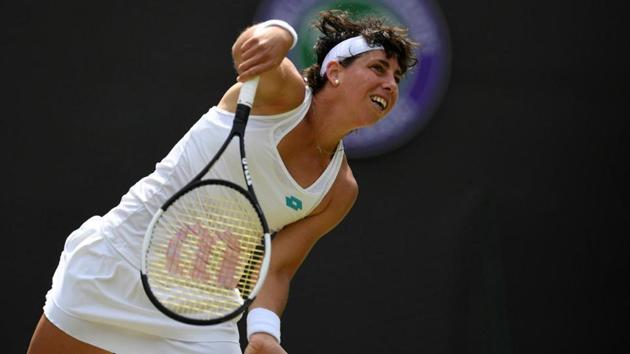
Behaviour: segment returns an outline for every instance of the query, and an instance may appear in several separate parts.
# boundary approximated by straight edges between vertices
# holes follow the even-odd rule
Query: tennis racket
[[[155,214],[146,232],[143,245],[141,276],[143,286],[151,302],[166,315],[181,322],[197,325],[211,325],[232,319],[244,311],[253,300],[261,287],[269,265],[270,251],[270,236],[267,223],[255,195],[246,159],[244,144],[244,134],[258,83],[258,77],[243,84],[240,91],[233,126],[226,140],[212,159],[196,177],[167,201]],[[235,137],[239,139],[240,159],[247,190],[228,180],[203,178],[221,156]]]

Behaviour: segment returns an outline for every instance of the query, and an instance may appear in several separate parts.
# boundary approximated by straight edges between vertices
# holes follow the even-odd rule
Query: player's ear
[[[330,83],[335,87],[339,85],[340,81],[340,74],[342,67],[337,61],[331,61],[328,65],[326,73],[327,78]]]

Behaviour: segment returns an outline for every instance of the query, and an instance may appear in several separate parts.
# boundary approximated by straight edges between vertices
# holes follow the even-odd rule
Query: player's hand
[[[275,26],[270,26],[260,29],[255,29],[250,37],[239,47],[233,48],[233,54],[235,58],[239,58],[239,63],[236,68],[239,75],[237,79],[239,81],[244,82],[266,71],[278,66],[287,55],[293,42],[293,37],[285,29]]]
[[[280,345],[274,337],[265,333],[256,333],[250,336],[249,343],[244,353],[245,354],[288,354]]]

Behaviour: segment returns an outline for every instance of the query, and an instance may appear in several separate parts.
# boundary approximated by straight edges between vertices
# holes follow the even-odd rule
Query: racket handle
[[[253,104],[260,76],[253,77],[254,78],[243,83],[241,87],[238,99],[238,104],[242,104],[247,106],[251,108]]]

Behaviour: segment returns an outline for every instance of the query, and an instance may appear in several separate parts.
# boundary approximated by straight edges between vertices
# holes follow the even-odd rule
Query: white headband
[[[322,63],[320,71],[320,76],[323,77],[326,73],[327,66],[332,61],[338,61],[361,54],[368,51],[377,50],[381,50],[385,49],[381,45],[370,46],[363,36],[357,36],[345,40],[339,43],[332,48],[325,57]]]

